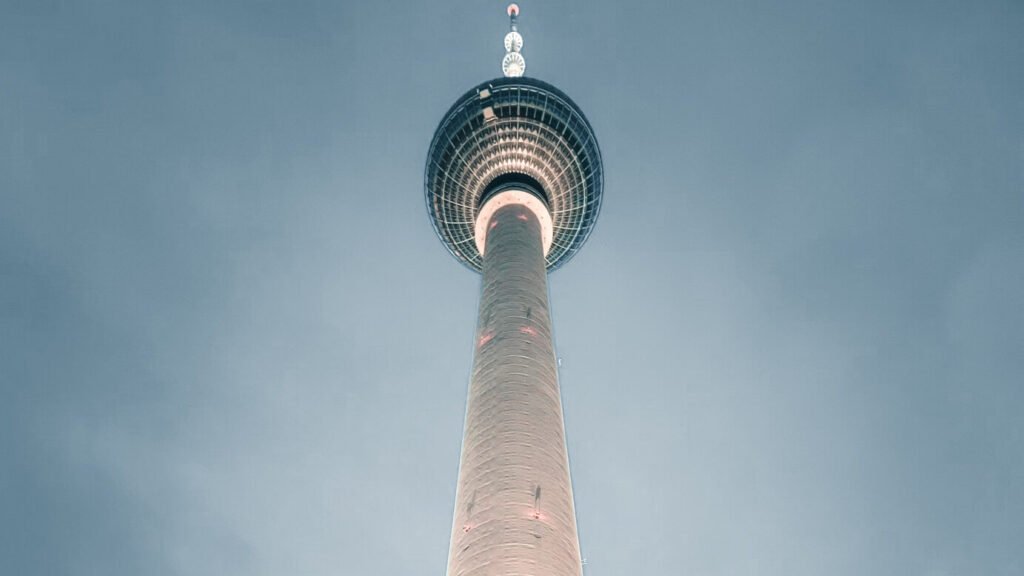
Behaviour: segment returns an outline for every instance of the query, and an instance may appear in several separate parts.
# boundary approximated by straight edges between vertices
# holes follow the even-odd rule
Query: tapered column
[[[549,312],[541,222],[532,210],[517,203],[498,208],[486,223],[486,249],[483,256],[482,287],[472,379],[470,385],[448,568],[448,576],[580,576],[581,566]]]

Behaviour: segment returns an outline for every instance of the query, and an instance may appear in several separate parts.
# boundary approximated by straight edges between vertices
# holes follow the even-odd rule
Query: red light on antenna
[[[515,3],[513,3],[508,6],[507,11],[509,16],[517,16],[519,13],[519,6]]]

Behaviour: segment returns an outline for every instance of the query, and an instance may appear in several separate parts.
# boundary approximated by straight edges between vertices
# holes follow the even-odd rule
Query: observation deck
[[[525,190],[537,196],[549,210],[553,226],[552,244],[545,258],[546,268],[552,271],[571,259],[590,235],[599,213],[603,190],[603,170],[600,150],[589,122],[571,99],[552,85],[528,77],[504,77],[483,83],[464,94],[447,112],[436,131],[429,150],[425,174],[425,200],[435,231],[453,256],[472,270],[482,270],[482,257],[474,240],[477,216],[486,200],[507,187]]]

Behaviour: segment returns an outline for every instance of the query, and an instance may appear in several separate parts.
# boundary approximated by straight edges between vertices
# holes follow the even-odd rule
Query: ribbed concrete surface
[[[540,225],[530,210],[512,204],[496,211],[488,226],[474,364],[470,387],[448,567],[448,576],[580,576],[581,564],[565,442],[561,404],[548,308],[545,263],[542,251]]]

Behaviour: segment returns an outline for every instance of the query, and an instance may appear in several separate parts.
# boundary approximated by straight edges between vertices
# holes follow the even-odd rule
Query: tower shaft
[[[532,210],[521,204],[510,204],[497,209],[486,224],[486,248],[482,264],[482,286],[473,370],[469,392],[447,576],[503,576],[512,574],[538,576],[580,576],[581,564],[547,294],[547,279],[541,224]]]

